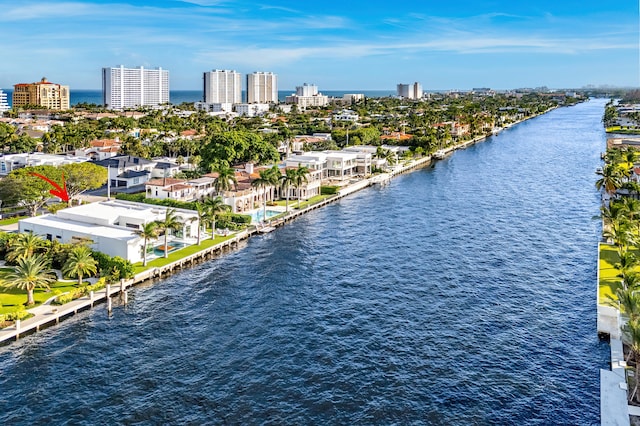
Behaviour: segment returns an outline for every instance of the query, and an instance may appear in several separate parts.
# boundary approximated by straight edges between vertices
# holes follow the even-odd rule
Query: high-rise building
[[[203,90],[204,94],[203,99],[204,103],[208,104],[217,103],[242,103],[242,89],[241,74],[232,70],[214,70],[209,72],[204,72],[203,77]]]
[[[304,108],[312,106],[326,106],[328,103],[328,97],[318,92],[317,86],[304,83],[303,86],[296,86],[296,93],[286,97],[286,103],[290,103],[295,104],[299,107],[304,109]]]
[[[169,102],[169,71],[160,68],[152,69],[147,69],[143,67],[133,68],[125,68],[122,64],[120,67],[102,68],[103,102],[106,107],[110,109],[115,109],[132,108],[142,106],[155,106]]]
[[[277,75],[276,75],[271,72],[256,72],[247,75],[247,103],[278,103]]]
[[[15,84],[12,99],[13,108],[29,105],[36,105],[46,109],[57,110],[66,110],[70,108],[70,101],[69,86],[64,86],[49,82],[45,77],[40,82]]]
[[[416,82],[412,84],[397,84],[397,95],[409,99],[421,99],[423,96],[423,92],[420,83]]]
[[[7,95],[1,88],[0,90],[0,114],[10,109],[7,100]]]

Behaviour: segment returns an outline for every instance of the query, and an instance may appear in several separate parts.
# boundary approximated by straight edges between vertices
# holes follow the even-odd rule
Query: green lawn
[[[606,128],[606,132],[609,133],[631,134],[640,134],[640,129],[626,128],[621,128],[621,126],[612,126]]]
[[[20,217],[16,217],[5,219],[0,220],[0,226],[5,225],[9,225],[13,224],[18,223],[19,220],[25,218],[24,216]]]
[[[22,308],[27,299],[26,291],[13,288],[12,289],[0,287],[0,314],[3,314],[17,311]],[[58,293],[63,293],[71,290],[77,288],[76,282],[62,282],[58,281],[51,286],[51,291],[47,291],[43,289],[36,289],[34,292],[34,298],[37,306]],[[8,268],[2,268],[0,271],[0,278],[4,276],[8,272]]]
[[[234,234],[227,236],[223,236],[217,235],[214,240],[208,239],[201,239],[201,244],[188,246],[168,254],[168,258],[159,258],[149,261],[146,267],[142,266],[142,262],[136,263],[134,273],[137,274],[152,268],[164,266],[178,260],[196,253],[202,250],[213,246],[234,237]]]
[[[619,262],[619,258],[615,247],[607,244],[599,244],[600,251],[599,260],[599,272],[600,276],[599,283],[599,297],[598,304],[607,304],[609,297],[615,297],[615,292],[620,286],[620,278],[616,276],[620,273],[614,268],[615,263]]]
[[[313,197],[307,201],[301,201],[299,208],[301,209],[313,204],[317,203],[323,200],[331,197],[333,195],[318,195]],[[289,199],[289,210],[292,210],[298,208],[298,199]],[[286,207],[286,200],[279,200],[275,202],[275,204],[282,207]]]

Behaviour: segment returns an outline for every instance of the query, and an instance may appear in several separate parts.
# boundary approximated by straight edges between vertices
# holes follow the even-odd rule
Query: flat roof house
[[[93,249],[111,256],[119,256],[134,263],[142,261],[144,240],[135,233],[143,224],[164,219],[168,207],[136,203],[119,200],[109,200],[63,209],[54,214],[50,214],[19,220],[19,232],[32,232],[51,241],[55,240],[64,243],[72,243],[89,242],[89,246]],[[196,212],[183,209],[175,209],[182,226],[179,230],[169,235],[168,245],[175,249],[195,242],[199,224]],[[154,244],[150,243],[147,250],[153,255]],[[163,236],[158,241],[163,241]]]

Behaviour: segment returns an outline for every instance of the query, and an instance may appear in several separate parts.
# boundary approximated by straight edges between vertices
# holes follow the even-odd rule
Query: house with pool
[[[113,256],[119,256],[134,263],[142,261],[144,241],[136,232],[146,223],[163,220],[166,215],[167,207],[116,200],[110,200],[82,205],[61,210],[55,213],[19,220],[19,232],[32,232],[50,241],[57,241],[61,243],[88,243],[89,247],[97,251]],[[170,231],[167,244],[170,252],[196,243],[199,224],[197,212],[183,209],[175,209],[176,215],[181,223],[180,229],[174,232]],[[164,236],[159,236],[156,240],[148,242],[146,255],[148,259],[164,256]]]

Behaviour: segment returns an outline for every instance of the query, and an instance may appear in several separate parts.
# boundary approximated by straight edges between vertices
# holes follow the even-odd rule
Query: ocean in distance
[[[80,103],[84,103],[102,105],[103,101],[101,90],[71,90],[70,91],[70,103],[72,107]],[[203,100],[203,92],[200,90],[172,90],[170,93],[170,102],[176,106],[184,102],[197,102]],[[372,90],[334,91],[330,90],[320,92],[330,97],[341,97],[346,93],[362,93],[369,97],[383,97],[396,95],[394,90]],[[279,101],[284,103],[285,97],[295,92],[294,89],[289,91],[278,91]],[[13,90],[3,90],[7,95],[9,105],[12,106],[12,96]],[[246,98],[244,90],[242,96]]]
[[[110,316],[103,306],[79,314],[56,326],[0,349],[0,425],[50,424],[158,424],[539,425],[599,425],[599,368],[608,368],[608,344],[598,339],[596,328],[596,274],[600,221],[591,219],[599,213],[600,198],[594,184],[606,138],[601,121],[605,100],[592,101],[559,109],[517,125],[428,167],[394,178],[388,185],[368,188],[303,216],[274,231],[243,242],[238,249],[154,283],[131,288],[127,307],[115,304]]]

